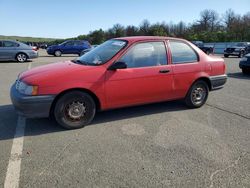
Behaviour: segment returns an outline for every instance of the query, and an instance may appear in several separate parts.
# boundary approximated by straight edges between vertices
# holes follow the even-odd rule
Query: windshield
[[[239,47],[244,47],[245,45],[245,43],[237,43],[236,46]]]
[[[79,63],[90,65],[98,65],[106,63],[109,60],[115,55],[123,48],[126,46],[127,42],[123,40],[108,40],[100,45],[89,52],[78,58],[77,61]]]

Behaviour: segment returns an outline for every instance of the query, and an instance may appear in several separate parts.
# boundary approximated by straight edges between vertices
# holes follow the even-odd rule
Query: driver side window
[[[121,62],[125,62],[128,68],[132,68],[147,67],[165,65],[167,64],[167,57],[166,50],[164,42],[147,42],[143,43],[140,43],[133,46],[119,61]]]

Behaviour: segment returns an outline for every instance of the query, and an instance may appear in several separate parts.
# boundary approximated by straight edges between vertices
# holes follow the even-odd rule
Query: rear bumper
[[[29,96],[19,93],[16,89],[14,84],[11,88],[10,94],[12,102],[18,114],[24,116],[28,118],[34,118],[49,117],[50,113],[50,109],[52,105],[52,103],[55,97],[54,95],[49,95],[33,96]]]
[[[31,59],[38,58],[38,52],[34,51],[30,52],[28,55],[30,60]]]
[[[211,85],[211,90],[215,90],[223,88],[223,87],[225,84],[227,80],[227,75],[224,74],[224,75],[213,76],[209,77]]]

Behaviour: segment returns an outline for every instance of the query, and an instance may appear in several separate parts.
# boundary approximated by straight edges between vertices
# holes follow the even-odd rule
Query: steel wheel
[[[75,121],[79,121],[84,118],[84,117],[86,113],[86,108],[85,104],[81,101],[74,101],[66,105],[64,110],[65,116],[66,119],[70,121],[77,122]]]
[[[187,94],[185,98],[185,102],[188,107],[194,108],[198,108],[202,106],[206,101],[208,96],[209,90],[208,86],[206,82],[202,80],[198,80],[192,85]]]
[[[57,122],[62,126],[68,129],[74,129],[84,127],[84,126],[89,124],[93,119],[95,115],[96,109],[96,105],[93,99],[89,94],[79,91],[73,91],[65,94],[59,98],[55,105],[54,112],[54,116]]]
[[[22,53],[21,53],[17,55],[16,58],[18,62],[25,62],[27,59],[27,55],[26,55]]]
[[[62,53],[60,53],[62,52],[58,50],[56,51],[55,52],[55,56],[60,57]]]
[[[206,96],[206,91],[204,90],[206,90],[204,86],[203,85],[199,85],[193,89],[191,99],[194,104],[197,105],[201,104],[204,100]]]

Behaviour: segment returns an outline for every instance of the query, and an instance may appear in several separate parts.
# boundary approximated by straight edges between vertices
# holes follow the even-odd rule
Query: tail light
[[[33,52],[34,51],[38,51],[38,48],[34,46],[35,47],[32,47]]]

